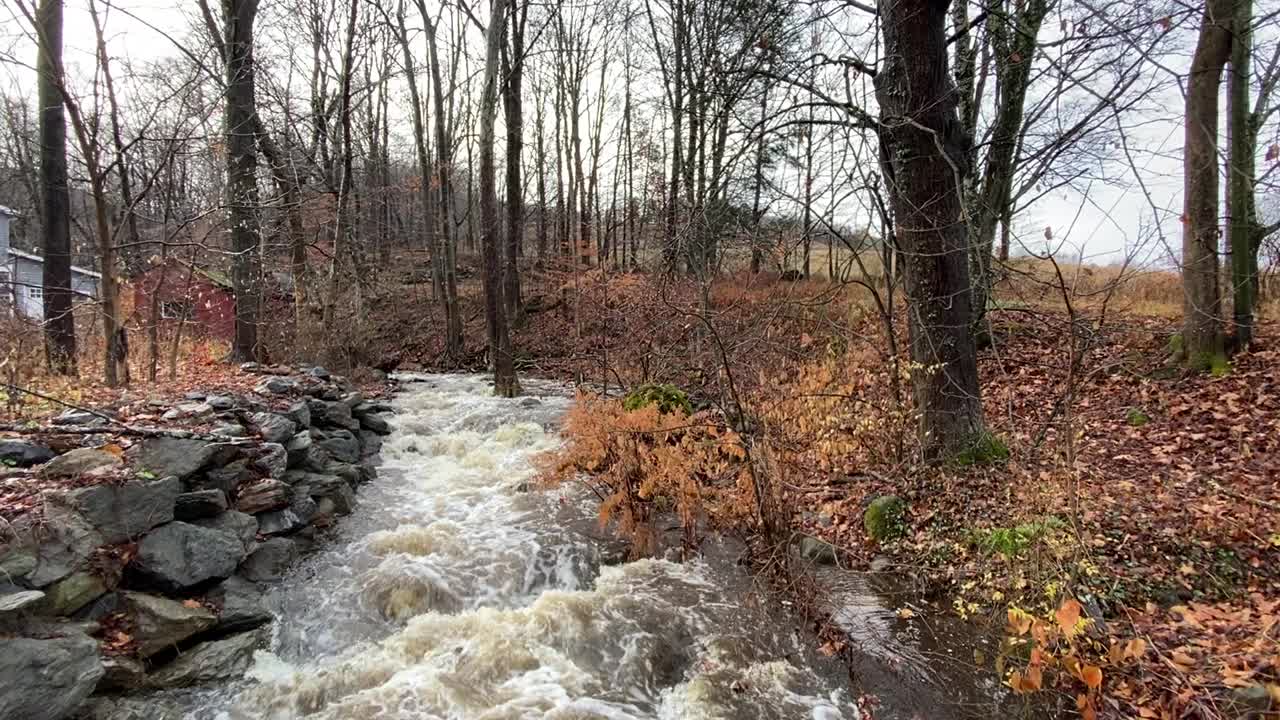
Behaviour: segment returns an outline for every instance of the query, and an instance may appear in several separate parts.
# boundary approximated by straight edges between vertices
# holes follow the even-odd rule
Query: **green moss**
[[[1167,343],[1167,348],[1170,353],[1176,355],[1181,355],[1185,349],[1185,344],[1183,335],[1179,333],[1172,334]]]
[[[1141,427],[1150,422],[1150,418],[1141,408],[1135,407],[1130,407],[1126,413],[1126,421],[1130,426],[1137,427]]]
[[[1201,352],[1188,357],[1186,365],[1190,370],[1201,372],[1208,372],[1215,377],[1223,377],[1229,374],[1231,370],[1230,362],[1225,353],[1221,352]]]
[[[692,414],[693,410],[687,395],[672,384],[644,384],[634,389],[624,398],[623,405],[626,410],[633,411],[655,404],[661,413],[673,413],[679,410],[686,414]]]
[[[968,446],[955,455],[952,462],[958,466],[964,467],[976,465],[1001,463],[1009,458],[1010,452],[1006,443],[992,432],[982,432],[976,436]]]
[[[870,537],[878,541],[885,541],[899,537],[905,533],[906,529],[905,517],[906,511],[906,503],[900,498],[892,494],[875,498],[864,512],[864,526]]]
[[[1042,539],[1054,530],[1062,528],[1066,525],[1059,519],[1053,516],[1044,519],[1021,524],[1011,528],[999,527],[974,531],[971,536],[971,543],[983,552],[998,553],[1007,557],[1015,556]]]

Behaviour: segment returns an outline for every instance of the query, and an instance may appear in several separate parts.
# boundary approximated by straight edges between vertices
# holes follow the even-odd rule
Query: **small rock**
[[[174,514],[175,519],[186,521],[212,517],[224,512],[227,508],[226,494],[221,489],[206,489],[179,494],[176,499]]]
[[[309,431],[303,431],[294,435],[285,445],[288,457],[288,467],[294,467],[299,466],[306,460],[314,442],[312,437]]]
[[[70,615],[84,607],[106,593],[118,583],[120,578],[120,569],[117,567],[106,570],[79,570],[47,587],[45,600],[41,607],[42,612],[49,615],[60,616]]]
[[[118,455],[96,448],[77,448],[57,457],[43,465],[38,472],[42,477],[60,477],[78,475],[88,475],[99,474],[119,466],[123,463]]]
[[[139,469],[148,471],[159,477],[174,476],[185,482],[207,466],[213,464],[226,446],[197,439],[162,437],[148,438],[143,442],[135,457],[135,464]]]
[[[201,606],[191,607],[175,600],[143,593],[126,591],[120,593],[121,607],[133,622],[133,637],[137,644],[139,656],[145,659],[167,648],[175,647],[184,640],[215,625],[217,620],[213,613]]]
[[[802,558],[811,562],[822,565],[835,564],[837,560],[837,551],[831,544],[814,537],[805,535],[800,539],[799,551]]]
[[[362,393],[358,391],[354,391],[345,394],[340,398],[340,402],[345,405],[350,409],[353,409],[358,406],[365,403],[365,399]]]
[[[282,444],[269,442],[263,444],[257,457],[254,462],[254,466],[265,472],[268,477],[281,478],[288,469],[288,451]]]
[[[904,534],[906,530],[905,518],[906,510],[906,503],[900,498],[893,495],[886,495],[875,498],[868,506],[864,513],[864,526],[870,537],[878,541],[892,540]]]
[[[321,366],[315,366],[307,370],[307,374],[321,380],[326,380],[330,378],[331,374],[328,370]]]
[[[97,414],[85,411],[70,409],[53,418],[50,422],[55,425],[62,426],[89,426],[93,427],[107,424],[107,419]]]
[[[255,392],[261,395],[281,395],[288,394],[297,389],[298,385],[296,381],[287,378],[276,376],[271,376],[263,379],[255,388]]]
[[[248,437],[248,430],[238,423],[225,423],[213,427],[212,434],[229,438],[241,438]]]
[[[211,395],[205,399],[205,403],[216,411],[225,411],[234,408],[236,402],[235,398],[227,395]]]
[[[115,691],[129,692],[144,688],[146,680],[146,667],[140,660],[124,655],[117,656],[105,656],[103,659],[104,675],[99,681],[95,690],[96,693]],[[109,716],[113,720],[116,716]]]
[[[366,430],[361,430],[359,437],[362,458],[374,456],[380,453],[383,443],[382,435]]]
[[[185,687],[206,683],[231,680],[241,677],[251,664],[255,650],[266,645],[267,633],[260,631],[250,631],[215,641],[202,643],[179,654],[177,658],[152,673],[148,678],[148,685],[157,688]]]
[[[366,462],[355,465],[360,472],[362,484],[372,482],[378,478],[377,468],[369,463]]]
[[[73,635],[66,637],[38,639],[20,637],[0,639],[0,717],[27,720],[61,720],[73,711],[94,689],[104,672],[96,641],[84,635]]]
[[[51,495],[50,500],[75,510],[103,535],[104,542],[112,544],[126,541],[152,528],[170,521],[174,518],[176,501],[182,489],[181,484],[175,476],[146,483],[130,482],[120,485],[100,485],[77,489],[61,495]],[[119,459],[108,453],[103,453],[118,463]]]
[[[37,443],[19,440],[0,440],[0,463],[12,466],[25,468],[45,463],[57,456],[50,448]]]
[[[142,581],[169,592],[180,592],[214,579],[224,578],[232,574],[245,553],[243,544],[225,532],[184,522],[176,521],[160,527],[145,536],[139,544],[132,568]]]
[[[254,362],[243,362],[239,367],[241,371],[250,373],[257,372],[261,367],[260,363]]]
[[[521,399],[518,403],[520,407],[527,408],[538,406],[542,404],[540,399],[532,397],[527,397]]]
[[[249,471],[249,461],[245,459],[240,459],[221,467],[208,470],[205,474],[205,480],[194,484],[202,488],[211,488],[220,490],[228,494],[232,494],[245,483],[252,481],[254,477],[253,473]]]
[[[253,414],[252,419],[264,441],[271,443],[283,443],[292,437],[296,431],[296,424],[287,417],[273,413],[262,412]]]
[[[271,537],[260,544],[241,565],[239,574],[249,581],[256,582],[278,581],[298,558],[298,548],[294,541],[284,537]]]
[[[205,402],[198,403],[183,403],[175,406],[161,415],[163,420],[171,421],[186,418],[200,419],[211,416],[214,412],[214,408]]]
[[[307,524],[289,508],[263,513],[256,515],[259,525],[259,532],[263,535],[273,535],[286,534],[299,530]]]
[[[39,603],[45,598],[45,593],[37,590],[23,590],[0,595],[0,614],[13,613],[30,608]]]
[[[215,629],[220,634],[228,634],[253,629],[273,621],[273,616],[262,603],[263,589],[255,583],[238,576],[233,576],[228,578],[206,596],[219,607],[218,624]]]
[[[299,429],[305,429],[310,427],[312,421],[311,412],[308,404],[304,401],[299,401],[290,405],[285,415],[296,424]]]
[[[207,396],[206,393],[199,391],[192,391],[184,394],[184,400],[195,402],[201,402],[205,400]],[[156,400],[151,400],[153,404],[164,401]]]
[[[878,556],[873,558],[870,564],[870,571],[874,573],[884,573],[892,569],[893,564],[891,559],[885,556]]]
[[[196,520],[193,524],[220,532],[229,536],[240,542],[246,554],[254,547],[258,530],[258,520],[252,515],[233,510],[229,510],[214,517],[201,520]]]
[[[318,446],[326,451],[333,459],[347,463],[357,463],[360,459],[360,445],[354,434],[345,429],[335,429],[325,433],[324,437],[316,442]]]
[[[373,414],[366,414],[359,417],[359,423],[364,430],[370,431],[379,435],[386,435],[391,433],[391,427],[387,421],[379,415]]]
[[[255,514],[280,508],[288,504],[289,498],[289,486],[282,481],[270,478],[266,478],[255,482],[242,488],[236,500],[236,509],[244,513]]]

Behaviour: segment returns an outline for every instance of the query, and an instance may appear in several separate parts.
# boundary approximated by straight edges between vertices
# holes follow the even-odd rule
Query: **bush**
[[[991,464],[1000,463],[1008,459],[1010,455],[1009,449],[1002,439],[990,432],[982,432],[974,438],[970,445],[956,455],[953,460],[957,466],[965,467],[975,465]]]
[[[878,541],[885,541],[894,539],[904,534],[906,530],[905,518],[906,510],[906,503],[900,498],[892,494],[875,498],[864,512],[864,526],[870,537]]]
[[[1125,417],[1127,424],[1133,427],[1141,427],[1145,425],[1150,421],[1150,417],[1140,408],[1136,407],[1130,407],[1127,411]]]
[[[652,406],[656,406],[660,413],[669,414],[681,411],[686,415],[691,415],[694,411],[686,393],[671,384],[644,384],[632,390],[625,398],[623,402],[624,410],[633,411]]]
[[[1056,517],[1049,517],[1043,520],[1024,523],[1011,528],[999,527],[975,531],[972,538],[973,545],[984,551],[998,553],[1007,557],[1013,557],[1048,535],[1051,531],[1065,527],[1064,523]]]

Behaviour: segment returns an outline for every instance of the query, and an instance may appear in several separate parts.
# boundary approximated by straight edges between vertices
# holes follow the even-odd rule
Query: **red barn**
[[[236,305],[230,278],[218,271],[199,267],[175,258],[149,268],[133,278],[134,294],[134,317],[144,324],[149,321],[153,296],[159,301],[161,324],[174,325],[180,322],[189,323],[190,327],[183,331],[230,341],[234,335]]]

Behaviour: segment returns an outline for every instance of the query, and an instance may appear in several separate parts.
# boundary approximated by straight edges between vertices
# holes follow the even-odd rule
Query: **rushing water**
[[[340,525],[339,536],[305,561],[273,590],[269,600],[277,614],[270,651],[260,651],[246,681],[188,696],[189,717],[214,720],[283,719],[499,719],[760,718],[829,720],[861,717],[841,667],[812,651],[813,640],[758,594],[729,551],[712,548],[705,559],[680,564],[659,560],[602,566],[608,541],[594,537],[594,508],[574,489],[526,492],[535,456],[557,445],[556,426],[569,401],[563,386],[529,381],[525,389],[533,398],[496,399],[484,379],[464,376],[420,376],[412,379],[396,401],[395,430],[384,446],[380,480],[362,489],[358,511]]]

